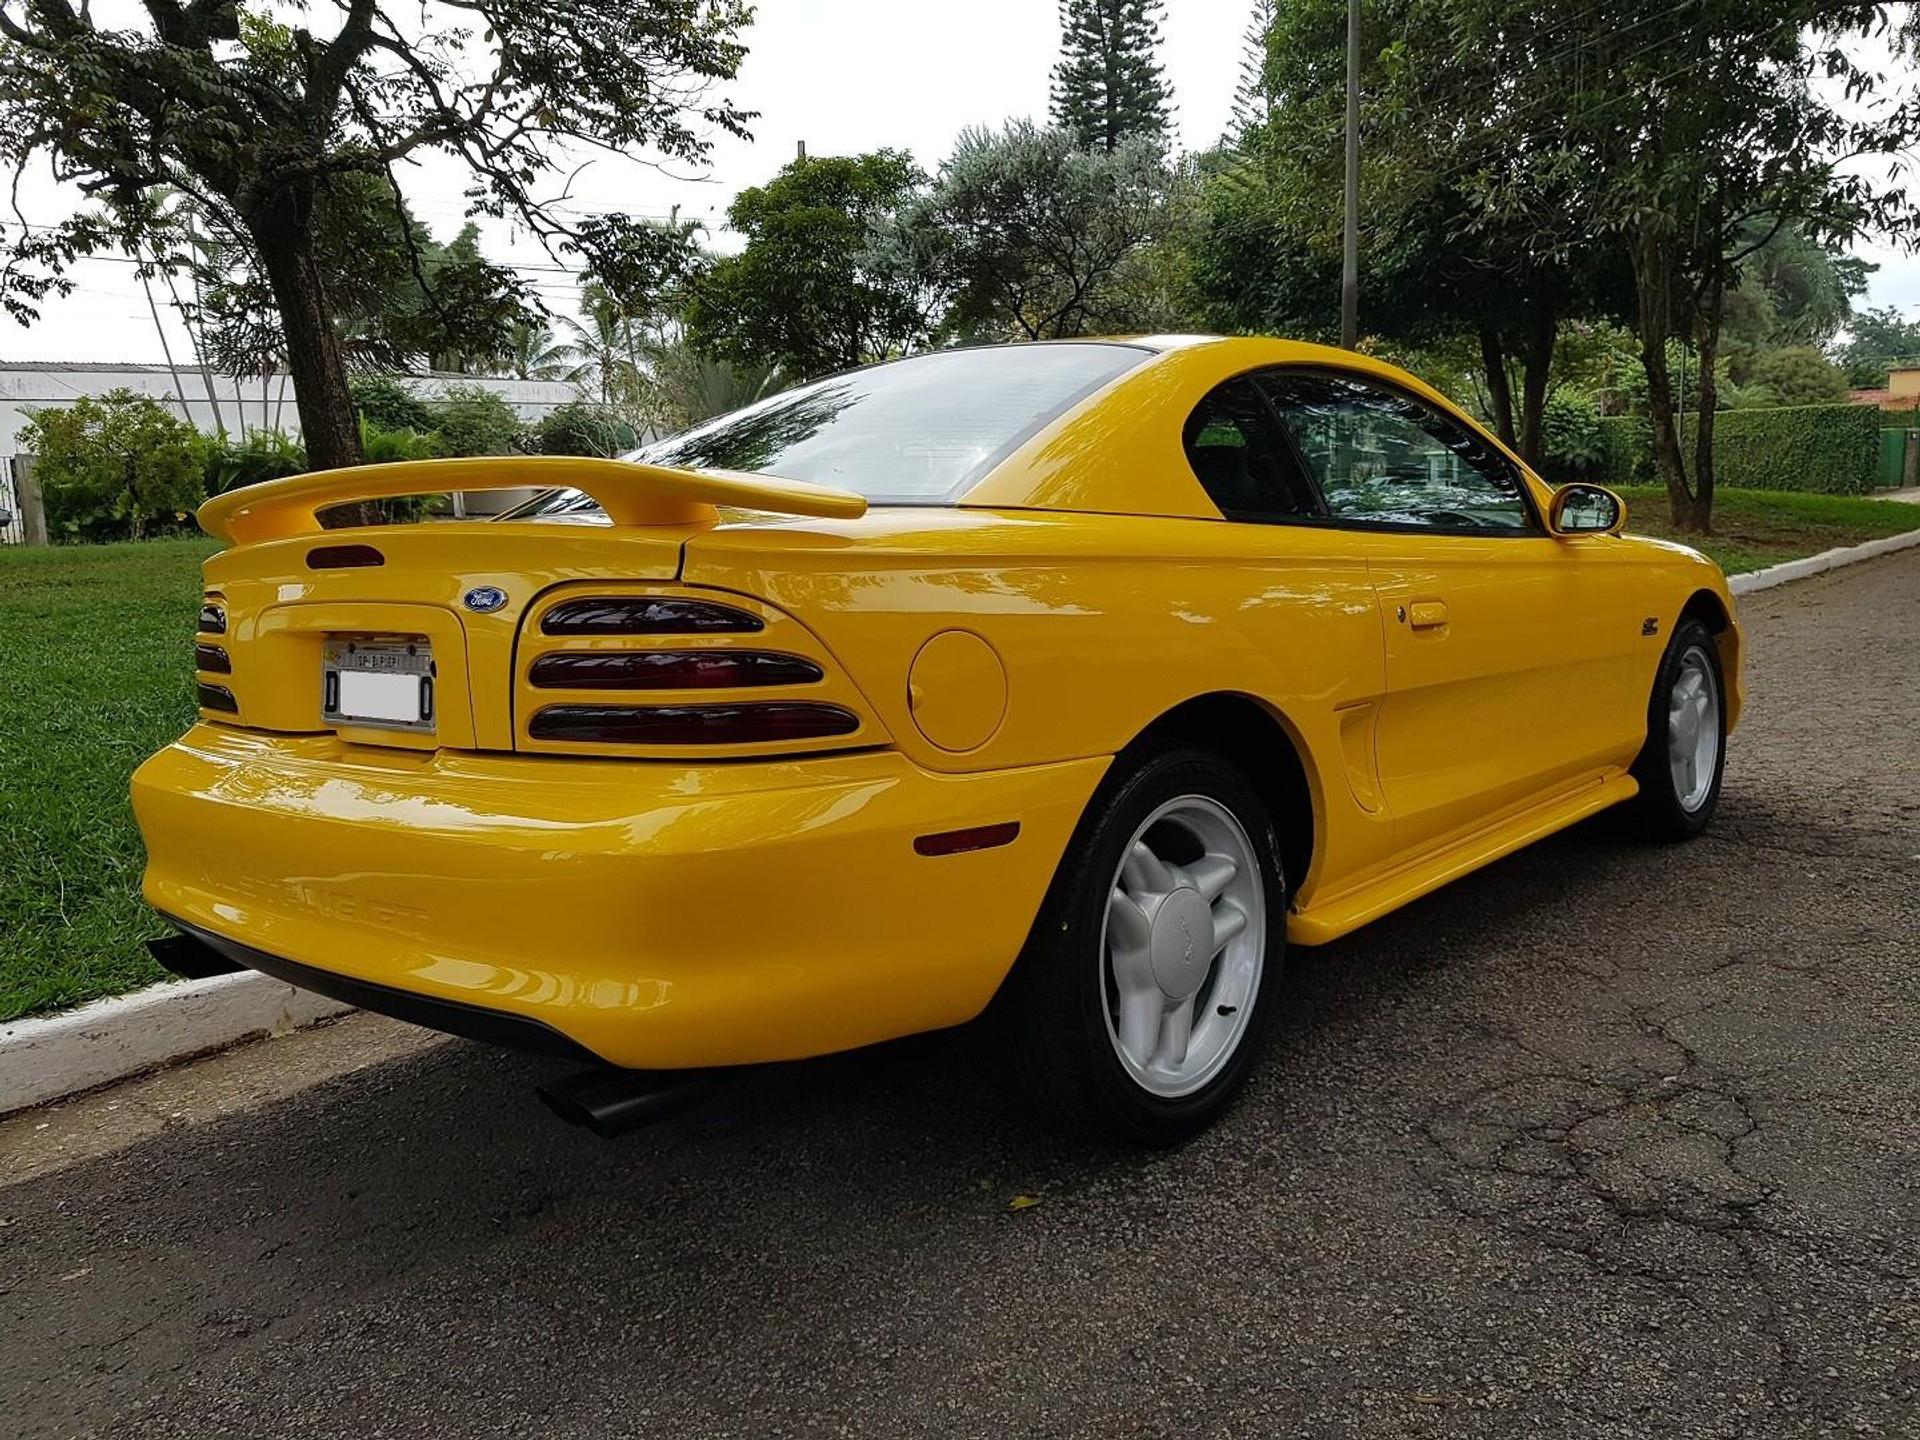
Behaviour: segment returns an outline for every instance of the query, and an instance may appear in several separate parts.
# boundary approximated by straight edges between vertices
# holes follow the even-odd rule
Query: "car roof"
[[[1197,335],[1081,337],[1131,345],[1154,352],[1052,420],[995,465],[954,502],[963,506],[1218,519],[1219,514],[1186,461],[1182,429],[1196,405],[1217,385],[1248,372],[1285,365],[1343,370],[1388,381],[1470,424],[1471,420],[1444,396],[1395,366],[1361,353],[1292,339]]]

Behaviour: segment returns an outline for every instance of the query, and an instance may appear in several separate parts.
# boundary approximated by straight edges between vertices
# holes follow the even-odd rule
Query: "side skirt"
[[[1632,798],[1638,791],[1637,781],[1623,771],[1603,777],[1512,817],[1498,825],[1419,858],[1358,889],[1328,899],[1288,917],[1287,938],[1292,944],[1313,945],[1332,941],[1452,881],[1596,813]]]

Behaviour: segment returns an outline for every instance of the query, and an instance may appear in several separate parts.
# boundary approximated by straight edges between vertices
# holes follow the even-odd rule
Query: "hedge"
[[[1862,494],[1876,488],[1882,415],[1871,406],[1824,405],[1721,411],[1715,421],[1715,469],[1718,484],[1759,489],[1809,491],[1838,494]],[[1655,478],[1649,422],[1644,417],[1607,417],[1600,422],[1603,439],[1602,482],[1612,484],[1651,483]],[[1690,459],[1692,424],[1683,426],[1683,451]]]

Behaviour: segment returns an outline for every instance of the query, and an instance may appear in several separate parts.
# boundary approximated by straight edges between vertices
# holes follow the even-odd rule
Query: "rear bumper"
[[[463,1033],[436,1004],[519,1017],[621,1067],[682,1069],[786,1059],[838,1050],[964,1021],[982,1010],[1019,951],[1066,842],[1107,762],[1099,759],[962,776],[927,773],[895,752],[702,765],[443,752],[424,754],[199,725],[135,773],[132,800],[150,855],[143,890],[155,909],[239,962],[351,1000],[341,986],[368,986],[359,1003],[393,1012],[388,992],[424,1002],[405,1017]],[[915,836],[1010,820],[1022,827],[1011,845],[955,855],[917,855]]]

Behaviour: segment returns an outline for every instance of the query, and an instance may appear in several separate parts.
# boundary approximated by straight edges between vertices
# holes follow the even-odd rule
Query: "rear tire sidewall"
[[[1066,1117],[1137,1144],[1175,1144],[1208,1124],[1234,1097],[1264,1049],[1284,960],[1286,890],[1273,823],[1251,782],[1235,766],[1205,751],[1168,748],[1120,762],[1094,798],[1065,858],[1020,969],[1016,1007],[1030,1075]],[[1176,1099],[1155,1095],[1132,1078],[1115,1049],[1108,1021],[1104,937],[1108,896],[1124,852],[1142,823],[1163,803],[1185,795],[1203,795],[1227,809],[1245,832],[1259,866],[1266,913],[1266,945],[1252,1011],[1231,1055],[1204,1087]]]
[[[1701,621],[1688,617],[1676,627],[1660,665],[1648,703],[1647,743],[1633,770],[1640,787],[1639,810],[1646,827],[1656,839],[1685,840],[1705,831],[1717,808],[1726,769],[1726,694],[1719,647],[1712,631]],[[1697,648],[1706,659],[1717,692],[1716,755],[1712,781],[1702,802],[1691,811],[1685,808],[1675,787],[1668,755],[1669,701],[1686,653]]]

